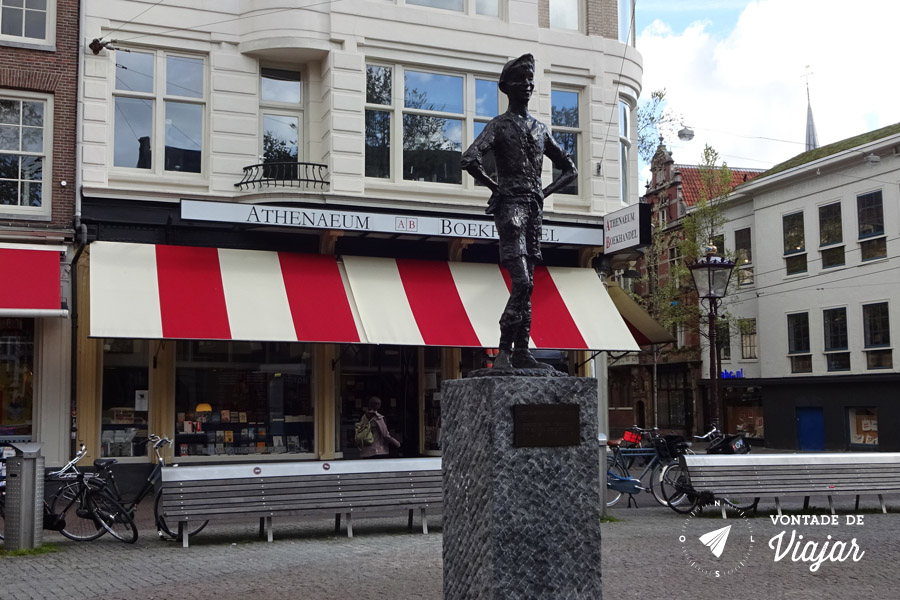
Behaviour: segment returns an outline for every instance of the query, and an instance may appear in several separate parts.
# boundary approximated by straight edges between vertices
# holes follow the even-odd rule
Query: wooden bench
[[[858,510],[860,496],[866,494],[878,495],[882,511],[886,512],[883,494],[900,492],[900,453],[848,453],[789,454],[785,453],[726,455],[684,455],[679,458],[688,473],[691,486],[696,492],[708,494],[715,498],[736,497],[774,497],[778,514],[782,515],[780,499],[786,497],[805,497],[804,508],[808,508],[809,498],[813,496],[828,496],[830,511],[834,514],[833,496],[855,495]],[[725,518],[725,508],[722,502],[722,514]]]
[[[442,506],[441,458],[414,458],[409,459],[390,459],[281,463],[254,463],[223,465],[167,467],[162,470],[162,513],[168,523],[178,525],[184,547],[188,547],[188,536],[183,534],[188,523],[210,520],[260,519],[260,535],[265,530],[268,541],[272,541],[272,518],[280,517],[325,514],[335,514],[335,532],[340,530],[341,515],[346,515],[347,537],[353,537],[352,516],[361,513],[386,515],[408,510],[408,525],[412,528],[414,509],[420,509],[423,534],[428,532],[426,511]]]

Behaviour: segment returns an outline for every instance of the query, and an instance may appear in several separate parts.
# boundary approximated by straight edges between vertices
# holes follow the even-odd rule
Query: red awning
[[[91,336],[101,337],[216,339],[363,343],[463,347],[497,347],[499,335],[498,321],[509,293],[508,278],[498,265],[347,256],[342,258],[276,252],[95,242],[91,246]],[[532,345],[541,348],[615,350],[639,349],[594,270],[538,266],[534,277]]]
[[[23,244],[0,244],[0,317],[27,317],[68,316],[68,311],[61,308],[60,264],[60,252],[66,251],[64,246],[47,246]]]

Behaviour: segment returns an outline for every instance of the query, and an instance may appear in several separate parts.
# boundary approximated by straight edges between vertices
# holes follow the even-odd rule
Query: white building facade
[[[725,388],[725,410],[759,433],[770,447],[809,450],[896,450],[900,445],[895,426],[900,416],[897,406],[900,362],[892,347],[900,334],[900,248],[897,244],[900,220],[900,128],[896,125],[804,153],[737,188],[727,202],[726,247],[738,253],[738,263],[726,309],[745,322],[740,331],[732,332],[730,348],[726,350],[720,389]]]
[[[93,329],[123,302],[105,300],[99,269],[127,256],[144,256],[154,273],[167,269],[160,247],[304,252],[308,254],[497,263],[492,221],[483,214],[488,194],[460,169],[459,158],[489,120],[507,108],[496,82],[506,61],[529,52],[536,58],[536,89],[529,109],[572,154],[580,173],[577,182],[545,202],[545,260],[552,267],[587,267],[602,250],[602,215],[637,201],[636,105],[641,85],[642,61],[633,46],[632,7],[622,0],[337,1],[292,7],[265,0],[164,3],[86,0],[85,41],[95,45],[85,58],[81,165],[83,218],[90,243],[78,274],[79,299],[78,438],[100,455],[143,455],[136,441],[151,433],[177,435],[175,454],[196,461],[288,452],[307,458],[353,457],[351,427],[368,395],[382,396],[391,428],[401,436],[406,456],[440,452],[440,382],[478,364],[474,352],[426,341],[415,347],[354,344],[330,333],[283,345],[277,325],[270,336],[239,335],[233,317],[221,336],[162,329],[153,335],[141,330],[140,319],[120,319],[120,329]],[[164,282],[154,276],[153,289],[134,297],[135,308],[153,297],[152,313],[166,321]],[[211,315],[203,306],[180,323],[189,327]],[[344,280],[355,277],[345,262],[339,265]],[[201,281],[196,272],[184,272],[185,282]],[[554,171],[547,160],[543,174],[549,183]]]

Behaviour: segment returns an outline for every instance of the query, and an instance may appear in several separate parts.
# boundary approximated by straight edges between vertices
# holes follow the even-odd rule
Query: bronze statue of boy
[[[505,64],[500,75],[499,88],[509,99],[508,111],[491,120],[462,157],[462,168],[492,191],[486,213],[493,215],[500,239],[500,262],[509,271],[512,283],[510,297],[500,319],[499,353],[494,362],[494,368],[553,369],[550,365],[537,361],[528,348],[532,315],[531,300],[534,267],[541,259],[540,243],[543,202],[546,197],[564,187],[578,176],[572,160],[553,138],[550,129],[529,114],[527,108],[534,89],[535,62],[532,54],[526,54]],[[561,173],[544,189],[541,176],[543,161],[545,154]],[[497,171],[497,182],[484,171],[483,155],[493,150]]]

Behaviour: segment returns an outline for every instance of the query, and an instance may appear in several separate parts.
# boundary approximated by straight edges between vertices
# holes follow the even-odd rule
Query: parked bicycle
[[[103,458],[94,460],[94,464],[99,476],[91,480],[92,485],[103,489],[120,503],[133,519],[137,508],[143,500],[149,496],[156,488],[161,478],[162,467],[166,466],[161,450],[171,443],[170,439],[151,434],[148,439],[156,455],[157,461],[138,493],[132,500],[125,501],[116,481],[112,466],[118,462],[115,458]],[[158,534],[162,539],[181,540],[176,528],[172,530],[167,524],[161,511],[162,505],[162,491],[160,488],[155,495],[154,506],[154,520]],[[77,493],[77,486],[66,486],[60,490],[54,498],[54,505],[58,501],[64,501]],[[203,521],[189,524],[187,531],[189,537],[200,532],[209,522]]]
[[[689,474],[681,462],[674,462],[665,467],[661,473],[660,486],[661,494],[670,508],[679,513],[688,513],[712,500],[712,498],[706,498],[694,491],[691,485]],[[695,436],[695,439],[708,441],[707,454],[741,454],[750,453],[751,447],[742,435],[725,434],[714,425],[708,433],[702,436]],[[748,510],[755,509],[759,501],[758,497],[729,496],[720,499],[738,510]]]
[[[137,528],[125,509],[116,500],[99,488],[91,486],[89,482],[93,479],[90,475],[78,471],[76,465],[87,453],[83,444],[75,457],[60,470],[49,473],[45,479],[45,485],[65,482],[65,487],[71,487],[72,491],[71,497],[66,500],[52,503],[42,499],[44,529],[58,531],[64,536],[77,541],[90,541],[98,538],[108,532],[118,539],[128,542],[134,542],[137,538]],[[0,540],[5,526],[5,480],[0,485]]]
[[[646,443],[650,447],[622,447],[622,440],[611,440],[607,442],[609,453],[607,457],[607,506],[612,506],[619,502],[622,495],[630,494],[629,503],[636,492],[649,491],[656,501],[663,505],[668,505],[660,489],[661,477],[663,468],[673,463],[679,455],[690,451],[689,445],[681,436],[673,435],[661,436],[656,428],[644,430],[637,428],[628,431],[639,431],[641,439],[635,440],[631,443]],[[632,471],[638,459],[644,459],[644,466],[638,475],[632,477]],[[647,483],[638,485],[628,481],[630,478],[642,483],[648,475]]]

